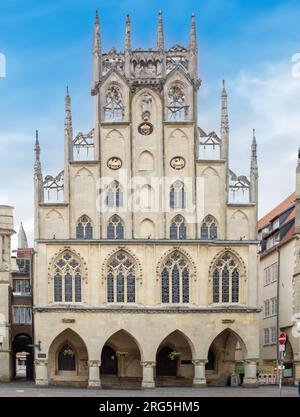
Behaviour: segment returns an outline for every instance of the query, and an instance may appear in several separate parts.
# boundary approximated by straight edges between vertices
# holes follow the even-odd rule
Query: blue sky
[[[33,228],[32,176],[34,131],[39,128],[42,147],[43,173],[55,174],[63,167],[63,134],[65,86],[69,85],[72,97],[74,131],[89,131],[93,123],[92,100],[90,96],[91,78],[91,50],[95,9],[100,10],[103,48],[107,50],[114,46],[118,49],[123,48],[126,13],[131,14],[133,47],[154,47],[156,39],[157,11],[163,10],[166,45],[170,47],[175,43],[187,45],[191,12],[195,12],[196,16],[199,51],[199,68],[202,81],[199,97],[199,124],[206,131],[219,130],[220,92],[222,78],[226,79],[229,98],[231,137],[231,168],[239,174],[248,174],[250,145],[252,128],[256,126],[259,149],[260,181],[260,198],[259,211],[261,216],[293,190],[295,181],[295,169],[297,149],[300,144],[300,78],[292,77],[292,56],[300,51],[300,0],[205,0],[153,0],[149,1],[135,0],[86,1],[72,0],[51,1],[23,0],[0,1],[0,53],[5,54],[7,62],[7,77],[0,80],[0,204],[10,204],[16,207],[16,229],[21,217],[31,240]]]

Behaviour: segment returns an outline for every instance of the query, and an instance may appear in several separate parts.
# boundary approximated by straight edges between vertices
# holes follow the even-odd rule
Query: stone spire
[[[197,42],[196,31],[195,14],[193,13],[191,17],[190,35],[190,40],[189,49],[196,52],[197,50]]]
[[[228,161],[229,157],[229,127],[228,106],[228,99],[225,85],[225,81],[223,79],[223,85],[221,97],[221,151],[221,159],[224,159]]]
[[[126,24],[125,41],[125,51],[130,51],[132,46],[131,43],[131,26],[130,17],[128,14],[126,17]]]
[[[257,150],[256,133],[254,128],[253,130],[253,136],[251,148],[251,157],[250,178],[251,182],[250,189],[250,202],[253,203],[257,203],[258,201],[258,171],[257,154]]]
[[[42,181],[42,171],[41,166],[40,155],[41,149],[40,151],[39,137],[39,133],[37,129],[36,131],[35,146],[34,151],[35,155],[34,174],[35,181],[36,180]]]
[[[95,21],[94,26],[94,32],[93,53],[93,82],[92,89],[94,89],[96,84],[99,82],[101,75],[101,46],[100,25],[100,21],[98,13],[98,11],[96,11]]]
[[[158,22],[157,39],[157,49],[162,52],[163,50],[164,52],[164,39],[163,26],[163,22],[162,11],[159,11],[158,16]]]
[[[69,92],[68,85],[66,88],[65,107],[65,126],[64,124],[65,130],[65,135],[68,139],[69,148],[71,146],[73,137],[72,115],[71,106],[71,98]]]
[[[195,16],[196,15],[192,14],[191,19],[190,33],[189,52],[189,72],[193,79],[199,78],[198,77],[198,53],[197,44],[196,29]]]
[[[28,248],[28,242],[27,238],[22,222],[20,223],[20,227],[18,235],[18,249],[23,249]]]
[[[71,103],[71,99],[68,87],[66,87],[65,108],[65,117],[64,134],[65,138],[64,143],[64,199],[67,204],[69,195],[69,163],[73,158],[72,152],[73,146],[73,133],[72,118]]]

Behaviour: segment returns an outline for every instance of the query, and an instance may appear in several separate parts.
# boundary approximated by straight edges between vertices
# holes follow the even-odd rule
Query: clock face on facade
[[[173,157],[170,163],[171,167],[176,170],[180,170],[184,168],[186,163],[184,158],[179,156]]]
[[[147,122],[143,122],[143,123],[139,125],[138,130],[141,135],[150,135],[153,131],[153,125],[151,123]]]
[[[108,168],[112,169],[113,170],[117,170],[121,168],[122,166],[122,162],[120,158],[116,157],[113,157],[109,159],[107,163]]]

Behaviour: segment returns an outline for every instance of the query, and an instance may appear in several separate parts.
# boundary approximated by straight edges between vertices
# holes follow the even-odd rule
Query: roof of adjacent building
[[[264,216],[258,221],[258,230],[262,229],[267,225],[273,220],[275,219],[281,214],[287,210],[295,204],[296,197],[296,193],[294,191],[293,193],[272,210]],[[295,218],[295,212],[294,214],[293,218],[294,216]]]
[[[296,193],[294,192],[258,221],[258,231],[261,232],[261,256],[264,256],[275,250],[276,247],[281,246],[295,237],[295,223],[296,209],[295,205],[296,199]]]

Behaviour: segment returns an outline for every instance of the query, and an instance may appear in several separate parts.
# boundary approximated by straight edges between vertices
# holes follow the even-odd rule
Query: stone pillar
[[[145,362],[141,362],[141,364],[143,368],[143,373],[142,388],[153,388],[155,387],[154,376],[154,369],[156,365],[156,362],[154,361],[143,361]]]
[[[248,359],[244,361],[244,372],[245,374],[243,382],[243,387],[249,388],[254,387],[258,387],[257,372],[257,365],[258,359]]]
[[[196,387],[206,387],[207,384],[205,374],[205,365],[207,362],[207,360],[206,360],[194,359],[196,360],[192,360],[192,362],[194,366],[194,375],[193,386]]]
[[[294,382],[295,386],[298,386],[298,382],[300,381],[300,361],[295,361],[294,359]]]
[[[35,374],[36,372],[35,380],[35,384],[38,386],[48,386],[49,383],[48,378],[48,361],[46,360],[42,360],[38,359],[40,360],[35,360]]]
[[[88,387],[91,388],[101,388],[100,373],[101,360],[90,360],[89,363],[89,376]]]

